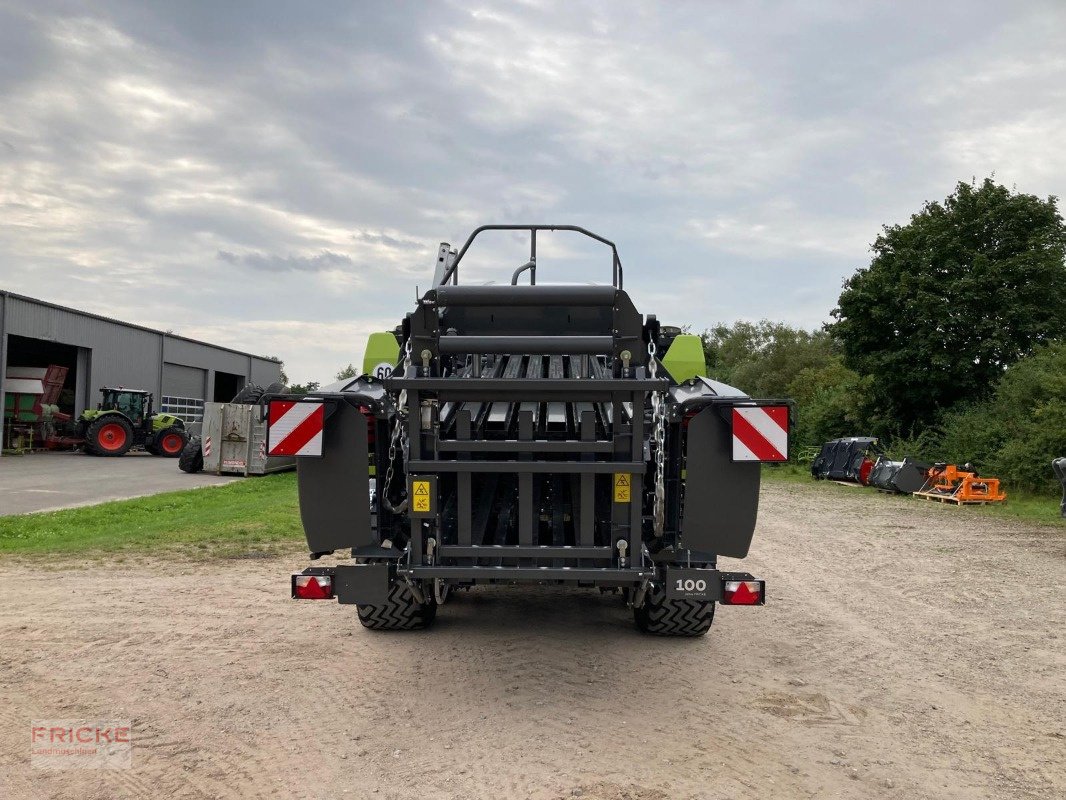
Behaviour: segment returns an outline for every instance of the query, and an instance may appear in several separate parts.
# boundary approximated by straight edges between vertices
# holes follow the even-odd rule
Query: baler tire
[[[194,437],[188,441],[178,458],[178,468],[184,472],[192,474],[202,471],[204,464],[202,445],[200,437]]]
[[[405,584],[396,580],[390,587],[386,601],[379,605],[357,605],[357,613],[362,626],[372,630],[414,630],[428,628],[435,620],[437,605],[432,599],[426,603],[419,603]]]
[[[682,600],[666,599],[664,590],[660,587],[654,586],[648,589],[641,607],[633,609],[634,619],[638,629],[645,633],[662,636],[695,637],[704,635],[711,628],[716,604],[712,601]]]

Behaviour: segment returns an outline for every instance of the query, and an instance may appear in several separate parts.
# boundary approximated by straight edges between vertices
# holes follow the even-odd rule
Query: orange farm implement
[[[958,505],[978,505],[1006,501],[1006,493],[1001,491],[999,479],[979,476],[976,471],[967,465],[960,467],[953,464],[937,464],[928,470],[925,483],[921,490],[913,493],[915,497]]]

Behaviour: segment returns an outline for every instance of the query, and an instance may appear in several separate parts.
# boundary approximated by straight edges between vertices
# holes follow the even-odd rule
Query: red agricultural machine
[[[72,421],[72,416],[60,411],[57,403],[66,379],[68,367],[51,365],[46,367],[7,367],[5,386],[3,423],[5,445],[14,449],[46,448],[51,449],[78,446],[81,442],[78,438],[60,435],[59,431]]]

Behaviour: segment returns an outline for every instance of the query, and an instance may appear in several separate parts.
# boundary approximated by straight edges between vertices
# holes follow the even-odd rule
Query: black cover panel
[[[374,544],[370,522],[367,420],[359,411],[346,403],[339,402],[333,414],[326,419],[324,429],[323,454],[322,458],[300,457],[296,458],[301,517],[309,549],[313,553]]]
[[[898,491],[908,494],[921,490],[926,480],[926,475],[929,465],[916,462],[906,457],[900,468],[892,478],[891,483]]]
[[[735,462],[731,461],[732,445],[730,427],[714,408],[706,408],[692,419],[688,427],[687,444],[687,474],[681,540],[685,548],[739,558],[747,556],[756,523],[762,466],[757,462]]]
[[[897,489],[892,482],[899,470],[902,466],[903,462],[895,461],[890,460],[884,457],[879,457],[871,471],[869,481],[871,485],[884,490],[897,491]]]
[[[812,475],[817,478],[857,481],[860,469],[867,451],[876,445],[877,439],[870,437],[850,437],[830,441],[824,444],[819,455],[812,464]]]
[[[334,590],[339,604],[378,604],[387,602],[390,585],[390,564],[376,564],[338,565],[334,577]]]

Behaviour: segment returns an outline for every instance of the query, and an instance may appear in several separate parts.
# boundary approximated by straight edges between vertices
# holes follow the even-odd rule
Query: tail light
[[[765,603],[764,590],[764,580],[744,580],[738,581],[728,580],[723,582],[723,587],[721,603],[725,605],[761,605]]]
[[[332,575],[309,575],[297,573],[291,576],[292,594],[293,599],[306,599],[310,600],[325,599],[334,599]]]

